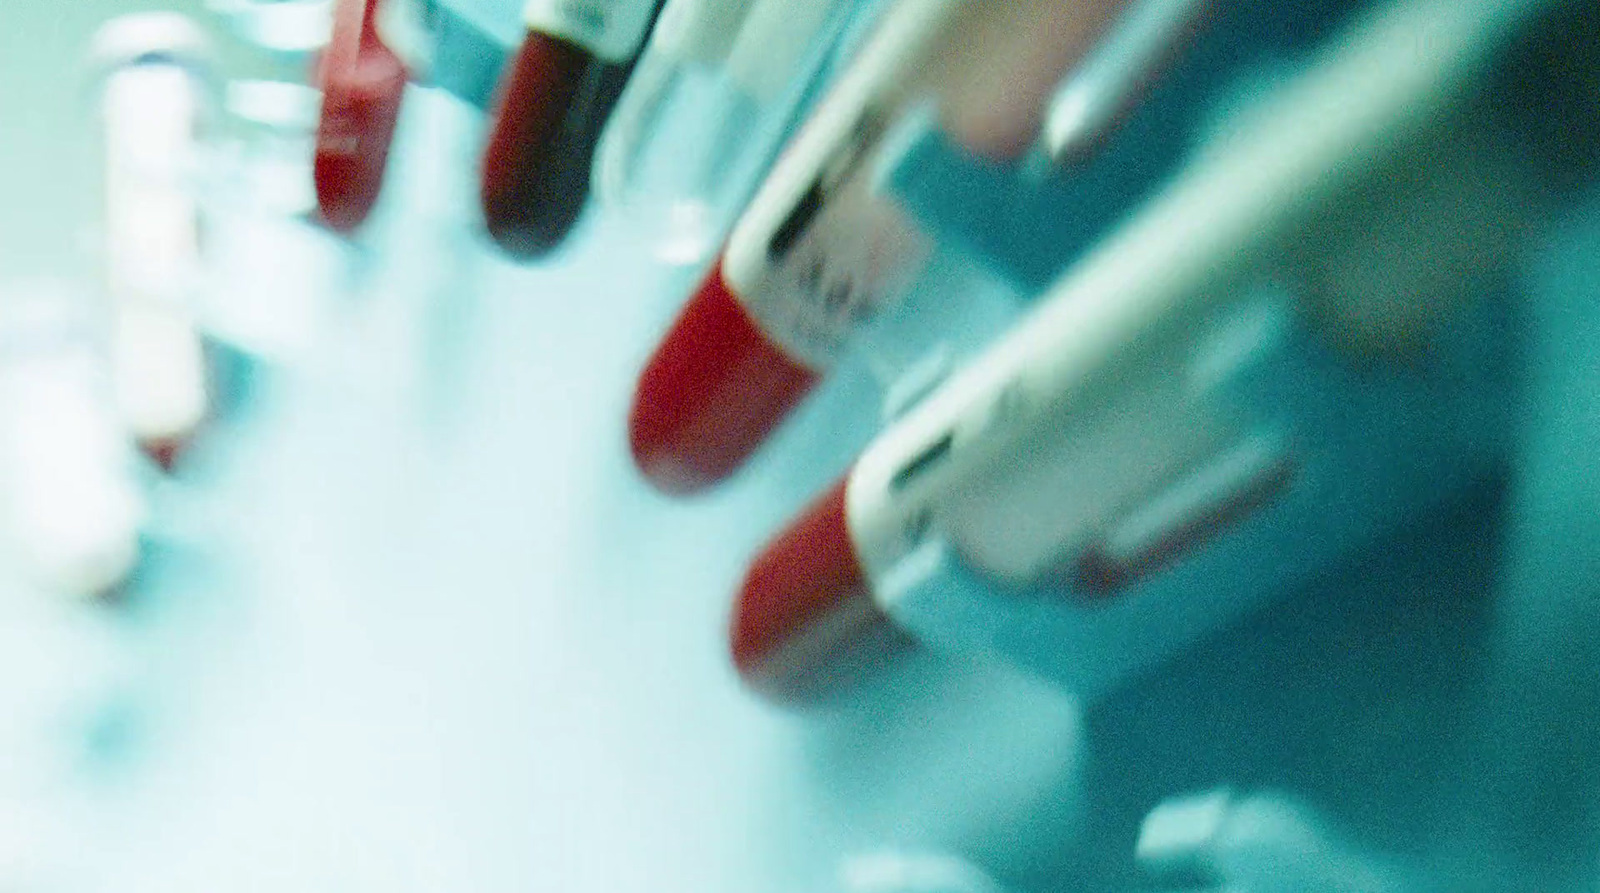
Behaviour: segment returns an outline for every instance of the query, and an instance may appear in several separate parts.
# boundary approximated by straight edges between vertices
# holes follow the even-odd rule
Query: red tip
[[[816,383],[817,373],[793,360],[765,336],[726,285],[719,264],[687,304],[641,375],[630,418],[630,441],[637,466],[659,488],[670,493],[687,494],[716,483],[737,469]]]
[[[814,702],[842,692],[885,663],[891,655],[912,642],[875,604],[854,551],[846,523],[845,482],[841,480],[798,518],[761,553],[748,570],[734,610],[730,632],[732,660],[749,687],[775,700],[793,703]]]
[[[588,195],[593,153],[604,126],[623,89],[633,66],[606,63],[579,45],[536,31],[529,31],[503,83],[484,158],[481,197],[487,231],[503,250],[518,258],[531,259],[557,248],[579,219]]]
[[[335,231],[350,232],[365,220],[378,199],[404,92],[406,72],[401,60],[381,41],[372,22],[377,0],[343,0],[335,21],[335,31],[318,73],[324,95],[314,162],[314,176],[321,216]]]
[[[187,447],[187,440],[180,438],[159,438],[139,442],[138,447],[163,471],[169,473],[173,471],[179,458]]]

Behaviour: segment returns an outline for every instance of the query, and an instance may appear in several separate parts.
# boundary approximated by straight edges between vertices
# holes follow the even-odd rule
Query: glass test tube
[[[200,210],[196,196],[204,149],[202,141],[211,102],[205,72],[205,39],[196,26],[181,15],[157,13],[126,16],[111,21],[96,37],[93,53],[103,74],[99,83],[98,104],[103,169],[103,285],[108,301],[113,386],[122,417],[139,444],[162,465],[169,465],[206,417],[209,397],[204,347],[194,314],[194,301],[203,281]]]

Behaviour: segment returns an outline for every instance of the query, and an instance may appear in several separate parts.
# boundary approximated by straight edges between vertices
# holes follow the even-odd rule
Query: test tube
[[[22,282],[0,286],[0,500],[6,541],[32,582],[47,590],[77,596],[94,596],[113,590],[137,564],[144,503],[135,478],[136,463],[112,399],[102,338],[87,300],[59,282]]]
[[[633,219],[645,219],[661,259],[684,264],[703,261],[714,247],[723,226],[754,187],[753,179],[769,164],[826,67],[852,15],[877,5],[855,0],[671,0],[598,148],[594,177],[597,197]]]
[[[856,334],[900,306],[937,249],[934,237],[875,187],[875,174],[887,134],[932,104],[941,129],[967,153],[998,162],[1020,158],[1035,137],[1051,93],[1072,63],[1091,48],[1122,0],[1065,6],[1046,0],[999,4],[970,0],[904,1],[887,10],[848,67],[788,144],[732,230],[726,246],[641,373],[630,419],[630,443],[638,468],[661,490],[683,494],[704,490],[735,472],[842,358]]]
[[[487,231],[504,252],[523,261],[543,257],[557,248],[576,225],[587,202],[594,154],[603,130],[623,92],[662,7],[662,0],[610,0],[573,4],[556,0],[528,0],[524,13],[527,30],[502,80],[484,155],[480,196]]]
[[[324,222],[339,232],[351,232],[365,220],[379,198],[407,79],[406,67],[378,30],[379,0],[340,0],[335,9],[333,34],[317,69],[323,97],[314,168],[319,205]]]
[[[168,468],[206,416],[209,397],[203,340],[192,307],[204,275],[200,252],[201,222],[196,193],[203,160],[203,134],[211,105],[204,36],[191,20],[173,13],[148,13],[120,17],[105,25],[94,39],[93,56],[100,71],[98,104],[103,170],[103,283],[111,315],[110,340],[113,386],[123,419],[142,448],[161,465]]]

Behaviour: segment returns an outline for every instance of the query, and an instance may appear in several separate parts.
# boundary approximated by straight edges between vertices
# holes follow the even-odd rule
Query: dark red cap
[[[406,72],[403,62],[380,40],[375,23],[377,0],[340,0],[334,23],[335,30],[320,65],[319,79],[324,95],[314,163],[314,176],[321,216],[333,229],[347,233],[364,221],[378,199],[404,93]]]
[[[481,200],[487,231],[506,253],[527,260],[549,252],[562,242],[580,217],[588,195],[593,155],[607,119],[624,89],[633,65],[606,63],[578,44],[538,31],[529,31],[503,81],[483,162]]]
[[[816,384],[817,373],[785,354],[753,321],[725,282],[719,263],[685,307],[641,374],[630,418],[631,449],[637,466],[659,489],[676,494],[689,494],[718,482],[736,470]]]
[[[849,690],[913,642],[875,604],[853,547],[846,522],[845,483],[842,479],[773,540],[750,566],[736,603],[730,627],[731,656],[740,675],[752,689],[774,700],[793,703],[815,702]]]

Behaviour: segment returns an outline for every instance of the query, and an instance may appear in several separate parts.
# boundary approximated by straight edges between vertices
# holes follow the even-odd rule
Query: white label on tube
[[[135,435],[146,438],[181,437],[195,427],[206,410],[206,384],[200,336],[194,325],[191,304],[202,275],[198,239],[198,209],[189,180],[197,162],[200,95],[191,73],[172,64],[135,65],[112,75],[105,86],[107,288],[114,306],[111,352],[118,403]]]
[[[863,182],[865,175],[857,172],[837,191],[818,185],[801,199],[800,213],[815,203],[815,216],[780,257],[772,257],[760,286],[744,290],[734,283],[745,279],[730,245],[730,283],[762,328],[792,355],[815,368],[826,369],[838,361],[853,333],[895,307],[929,259],[933,247],[929,239],[907,221],[897,207],[868,192]]]
[[[203,345],[190,314],[179,308],[145,304],[122,306],[116,316],[110,350],[116,400],[131,433],[141,440],[181,439],[188,436],[204,420],[208,399]]]
[[[189,71],[174,65],[136,65],[113,75],[106,84],[104,98],[106,153],[106,222],[108,286],[116,300],[132,299],[184,303],[199,270],[197,209],[186,181],[198,159],[196,128],[200,113],[199,89]]]
[[[780,159],[731,236],[722,267],[727,283],[768,336],[795,358],[815,368],[827,368],[839,359],[851,334],[897,301],[926,261],[933,246],[897,209],[870,191],[868,166],[890,114],[900,103],[898,94],[924,51],[962,0],[929,1],[899,5]]]
[[[655,0],[528,0],[524,14],[526,27],[581,45],[601,59],[618,64],[626,63],[636,55],[646,38],[656,4]]]

